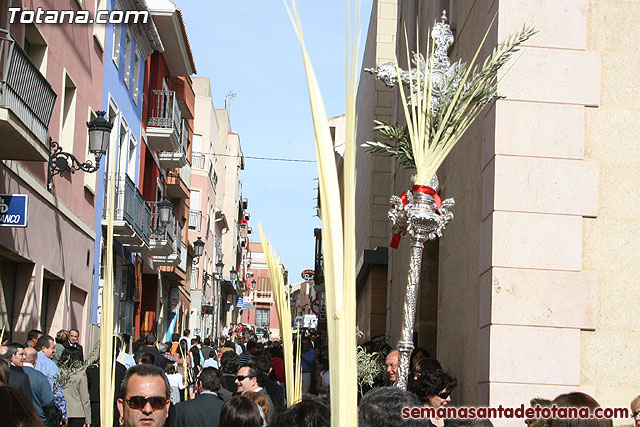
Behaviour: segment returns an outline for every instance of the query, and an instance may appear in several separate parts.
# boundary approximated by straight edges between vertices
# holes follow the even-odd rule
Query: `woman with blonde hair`
[[[268,400],[264,394],[258,392],[246,391],[240,395],[247,397],[256,403],[260,412],[260,414],[263,420],[263,427],[265,427],[271,420],[269,416],[271,409]]]
[[[55,347],[56,351],[53,356],[54,362],[58,363],[60,358],[64,351],[68,346],[69,338],[70,334],[68,330],[61,329],[56,333],[55,340]]]

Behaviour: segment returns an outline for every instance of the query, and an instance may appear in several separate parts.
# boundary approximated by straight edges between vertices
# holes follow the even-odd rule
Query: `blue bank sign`
[[[12,195],[0,194],[0,226],[5,227],[26,227],[28,218],[28,195]]]

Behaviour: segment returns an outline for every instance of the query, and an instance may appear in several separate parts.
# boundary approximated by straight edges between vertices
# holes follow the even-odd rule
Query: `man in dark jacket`
[[[46,421],[46,411],[48,411],[55,406],[55,399],[50,385],[46,376],[34,368],[37,362],[37,351],[33,348],[29,347],[24,349],[25,358],[24,359],[23,368],[24,372],[28,375],[33,395],[33,399],[34,407],[44,424]]]
[[[145,341],[146,345],[135,353],[134,357],[137,363],[140,357],[143,353],[149,353],[153,354],[154,358],[154,365],[164,370],[167,362],[163,355],[159,352],[155,346],[156,338],[154,333],[151,332],[146,335]]]
[[[100,368],[98,363],[87,366],[86,372],[89,393],[89,397],[91,408],[91,427],[100,427]],[[114,412],[115,415],[113,419],[114,426],[119,426],[118,412],[116,402],[118,396],[120,392],[120,386],[127,371],[124,365],[117,361],[116,362],[115,367],[114,400],[113,398]]]
[[[273,412],[278,412],[284,408],[285,398],[285,394],[284,390],[281,386],[271,379],[270,375],[273,369],[270,357],[262,356],[256,360],[256,364],[259,370],[263,373],[262,384],[271,398],[275,407]]]
[[[0,357],[8,362],[10,366],[9,379],[9,385],[20,390],[27,399],[31,402],[33,402],[33,396],[28,375],[23,371],[24,353],[24,347],[18,343],[12,343],[7,346],[0,349]]]
[[[218,427],[218,423],[221,409],[224,403],[217,393],[221,387],[219,375],[214,368],[204,368],[200,374],[198,380],[198,395],[196,399],[190,400],[176,404],[175,408],[176,412],[176,426],[181,427],[195,426],[202,427]]]

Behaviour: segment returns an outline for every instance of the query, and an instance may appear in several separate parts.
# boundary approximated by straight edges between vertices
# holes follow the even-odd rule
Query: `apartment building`
[[[190,330],[200,331],[203,336],[216,335],[219,330],[220,302],[219,296],[224,266],[222,262],[222,235],[229,231],[225,213],[220,207],[224,191],[219,184],[218,173],[216,169],[216,152],[219,148],[219,128],[217,114],[213,103],[210,79],[206,77],[194,77],[193,82],[196,102],[192,156],[192,168],[189,225],[189,241],[194,242],[199,239],[203,242],[201,254],[192,269],[190,289],[191,299],[191,307]]]
[[[9,203],[8,196],[25,195],[28,202],[22,206],[22,213],[29,220],[21,227],[11,225],[0,227],[0,321],[11,341],[23,342],[29,329],[36,328],[51,334],[62,328],[78,328],[82,342],[86,344],[92,294],[96,232],[94,228],[95,213],[100,200],[94,189],[85,184],[92,179],[83,171],[58,173],[51,166],[58,165],[55,161],[49,162],[51,150],[58,148],[74,156],[81,163],[95,160],[88,148],[87,122],[102,108],[103,75],[92,71],[104,69],[104,58],[99,41],[94,36],[95,28],[90,25],[76,26],[9,23],[8,14],[9,1],[3,0],[0,4],[0,130],[0,190],[3,205]],[[95,13],[95,3],[63,0],[56,5],[67,10],[85,9]],[[49,2],[12,0],[11,5],[26,10],[46,8]]]
[[[249,277],[247,280],[247,288],[243,295],[243,302],[247,308],[243,310],[242,317],[242,323],[252,325],[258,328],[268,328],[270,333],[270,339],[280,339],[281,335],[280,330],[280,326],[274,298],[272,284],[270,279],[265,255],[262,246],[261,242],[248,242],[248,248],[249,268],[248,266]],[[285,288],[288,284],[288,273],[282,264],[285,281]]]

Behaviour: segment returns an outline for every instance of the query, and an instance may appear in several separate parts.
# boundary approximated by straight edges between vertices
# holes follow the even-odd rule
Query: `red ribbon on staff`
[[[411,190],[413,193],[417,192],[430,195],[432,196],[435,202],[437,210],[441,207],[441,198],[434,189],[428,186],[420,185],[414,185]],[[389,246],[394,249],[398,248],[402,235],[401,231],[393,234],[393,236]],[[405,192],[401,194],[400,198],[402,201],[402,205],[405,206],[408,202]]]

